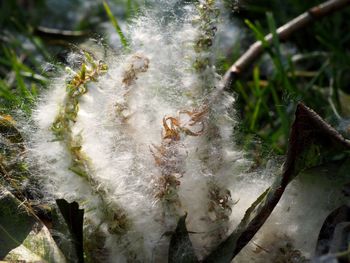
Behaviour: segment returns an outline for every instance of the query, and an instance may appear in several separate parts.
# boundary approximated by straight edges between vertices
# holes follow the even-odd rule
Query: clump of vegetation
[[[332,0],[311,10],[280,29],[275,25],[284,23],[282,14],[267,12],[265,25],[259,12],[277,9],[279,1],[257,4],[247,1],[235,3],[242,13],[232,15],[240,26],[239,17],[244,17],[251,34],[246,31],[248,41],[258,40],[245,54],[238,56],[240,45],[236,44],[234,51],[222,60],[214,57],[219,48],[214,40],[223,19],[227,19],[227,1],[201,0],[195,3],[173,0],[142,7],[129,0],[125,3],[123,16],[114,16],[116,10],[111,2],[104,1],[89,11],[79,2],[86,15],[69,29],[43,27],[37,20],[22,21],[14,4],[2,4],[12,17],[0,20],[0,25],[6,25],[0,70],[0,101],[4,102],[0,112],[0,225],[0,259],[59,262],[69,261],[76,262],[229,262],[236,260],[259,262],[259,257],[248,257],[251,247],[266,254],[260,260],[304,262],[314,256],[311,246],[323,238],[324,230],[315,237],[325,216],[344,202],[341,188],[349,179],[346,171],[350,143],[299,99],[312,106],[333,123],[345,123],[340,113],[345,104],[339,99],[346,89],[338,87],[344,80],[344,68],[332,63],[332,51],[342,55],[335,45],[327,45],[331,52],[315,51],[296,40],[293,50],[283,43],[295,30],[348,5],[348,1]],[[312,191],[312,200],[318,197],[318,203],[311,208],[307,218],[300,216],[299,209],[305,209],[305,202],[293,202],[309,185],[307,171],[322,166],[328,168],[335,164],[334,174],[339,174],[335,184],[334,177],[317,185],[319,191]],[[334,225],[326,231],[334,233],[328,255],[337,260],[347,257],[344,241],[336,236],[347,232],[334,212],[326,219]],[[89,29],[100,30],[103,26],[116,50],[106,48],[108,40],[100,39],[98,43],[84,42]],[[65,61],[55,64],[55,70],[39,70],[40,62],[52,60],[49,54],[55,53]],[[269,167],[274,158],[265,158],[262,146],[275,153],[287,153],[284,163],[278,161]],[[11,215],[16,206],[20,212],[15,218],[24,228],[14,233]],[[83,18],[89,16],[108,21],[102,26],[97,22],[85,23]],[[298,235],[295,230],[304,224],[309,226],[309,221],[316,223]],[[296,14],[306,10],[305,3],[299,2]],[[326,61],[321,68],[315,67],[315,58]],[[284,238],[289,242],[284,246],[272,246]],[[76,42],[68,54],[64,53],[69,42]],[[327,205],[329,193],[334,193],[334,203]],[[317,49],[327,43],[321,35]],[[18,39],[24,39],[28,47],[19,45]],[[328,99],[324,89],[325,84],[332,97]],[[239,113],[242,117],[241,126],[236,126]],[[270,234],[280,230],[282,238]],[[292,125],[292,114],[296,107],[295,119]],[[25,6],[31,15],[33,6]],[[268,55],[259,59],[264,52]],[[15,20],[15,27],[9,22]]]

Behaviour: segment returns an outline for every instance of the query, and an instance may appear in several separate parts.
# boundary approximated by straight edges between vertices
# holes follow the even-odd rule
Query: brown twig
[[[310,24],[321,18],[325,17],[333,13],[338,11],[347,6],[350,5],[350,0],[330,0],[325,2],[310,9],[277,29],[277,37],[281,40],[286,40],[294,33],[299,30],[304,28]],[[224,90],[230,88],[231,86],[249,66],[257,60],[264,51],[264,46],[262,41],[258,41],[253,44],[250,47],[230,68],[225,74],[222,81],[222,85],[218,86],[220,90]],[[272,41],[273,37],[272,33],[265,36],[265,41],[270,44]]]
[[[52,37],[56,38],[58,37],[62,38],[63,37],[74,38],[85,37],[89,35],[89,32],[87,31],[79,31],[65,30],[53,28],[50,28],[42,26],[37,26],[39,27],[35,28],[34,33],[35,34],[42,36]]]

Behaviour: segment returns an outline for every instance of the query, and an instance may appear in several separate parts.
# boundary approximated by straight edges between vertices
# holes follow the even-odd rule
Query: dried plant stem
[[[178,188],[181,184],[180,179],[184,174],[185,172],[183,168],[185,159],[181,154],[179,150],[181,146],[181,142],[184,138],[184,136],[197,136],[201,135],[204,129],[204,124],[202,118],[208,110],[206,108],[200,111],[180,111],[177,116],[165,116],[163,119],[163,132],[160,146],[154,146],[150,149],[156,164],[159,168],[160,174],[156,180],[155,185],[155,198],[161,202],[163,206],[163,219],[167,219],[177,217],[179,216],[179,210],[181,207],[181,202],[178,195]],[[181,115],[186,115],[190,119],[186,122],[182,121]],[[191,130],[198,126],[200,127],[198,131]]]
[[[198,75],[202,93],[204,94],[213,90],[215,86],[215,71],[209,54],[213,43],[216,32],[216,25],[220,12],[215,0],[204,0],[199,2],[197,8],[199,15],[199,28],[200,34],[196,42],[195,49],[197,56],[194,67]],[[220,224],[220,227],[216,233],[216,238],[215,242],[225,236],[227,229],[227,225],[231,211],[232,201],[230,191],[226,189],[218,183],[218,179],[213,176],[208,176],[207,179],[208,194],[207,192],[208,204],[207,203],[208,211],[206,219],[209,225],[216,224]],[[221,142],[222,139],[216,119],[217,115],[211,106],[216,104],[205,102],[204,105],[201,118],[205,121],[205,130],[204,134],[206,142],[202,161],[207,168],[208,174],[215,175],[218,167],[222,165],[223,154],[222,150],[223,146]],[[215,154],[212,153],[214,148]],[[215,159],[215,163],[211,161]]]
[[[43,26],[37,26],[39,27],[35,28],[34,34],[39,35],[44,37],[48,37],[73,38],[77,38],[84,37],[88,36],[89,32],[85,31],[79,31],[63,30],[52,28],[47,27]]]
[[[72,79],[67,84],[67,94],[65,100],[64,105],[55,120],[52,126],[52,130],[57,139],[58,140],[63,141],[71,157],[71,165],[70,170],[77,175],[85,179],[90,186],[92,191],[101,199],[101,207],[105,216],[104,220],[108,223],[109,231],[113,234],[124,234],[130,227],[130,222],[124,210],[116,205],[107,200],[107,192],[98,180],[93,176],[94,172],[90,160],[82,150],[82,140],[81,135],[75,135],[72,130],[77,118],[79,110],[79,100],[87,91],[87,84],[92,81],[96,81],[98,77],[107,71],[107,66],[100,61],[98,62],[94,61],[90,55],[85,53],[86,62],[82,64],[80,71],[74,75]]]
[[[205,77],[204,73],[208,66],[212,66],[210,55],[210,50],[212,46],[216,31],[217,30],[216,25],[220,11],[216,6],[215,0],[202,0],[197,4],[198,18],[194,22],[199,23],[199,31],[200,33],[197,40],[196,40],[194,48],[197,55],[194,65],[194,67],[198,74],[201,74],[201,77]],[[205,85],[204,88],[211,88],[210,85]]]
[[[126,124],[132,114],[129,110],[129,96],[135,86],[135,82],[137,79],[139,74],[142,73],[147,72],[149,66],[149,62],[150,62],[148,58],[140,54],[132,55],[127,67],[123,73],[122,84],[123,93],[121,97],[121,101],[117,101],[114,106],[116,111],[117,116],[119,120],[122,124]]]
[[[294,33],[299,30],[303,29],[319,19],[327,16],[333,13],[341,10],[350,4],[350,0],[331,0],[325,2],[310,9],[306,12],[293,19],[284,25],[277,29],[277,37],[281,40],[286,40]],[[264,51],[264,46],[262,41],[258,41],[253,44],[250,47],[230,68],[225,74],[223,78],[222,83],[218,88],[220,90],[225,90],[229,89],[234,82],[236,82],[243,72],[257,60]],[[272,41],[273,35],[271,33],[265,36],[265,41],[270,44]]]

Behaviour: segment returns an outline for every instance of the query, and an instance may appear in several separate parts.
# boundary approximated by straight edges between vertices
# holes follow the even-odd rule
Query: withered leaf
[[[329,163],[334,155],[343,152],[349,151],[350,147],[350,143],[345,139],[334,129],[329,125],[317,114],[303,104],[299,102],[295,115],[295,120],[292,127],[290,135],[287,156],[282,173],[278,175],[275,183],[260,196],[247,211],[243,219],[236,229],[215,249],[209,255],[203,262],[216,262],[229,263],[252,238],[265,222],[279,201],[286,187],[301,171],[323,164]]]
[[[83,249],[83,221],[84,211],[83,209],[79,209],[79,206],[77,202],[68,203],[66,200],[62,199],[57,199],[56,202],[65,221],[71,234],[74,241],[74,245],[76,250],[76,253],[78,258],[78,262],[80,263],[84,262]]]
[[[180,217],[175,231],[171,237],[169,248],[168,259],[168,263],[190,263],[199,262],[196,256],[187,230],[185,221],[186,221],[187,214],[183,215],[185,216]]]

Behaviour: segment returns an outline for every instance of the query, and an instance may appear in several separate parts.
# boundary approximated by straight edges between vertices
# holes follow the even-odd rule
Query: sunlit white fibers
[[[50,129],[63,103],[66,90],[65,84],[66,74],[54,80],[49,90],[42,95],[33,114],[33,119],[36,125],[35,132],[27,134],[30,141],[29,157],[37,167],[37,175],[44,183],[46,192],[53,198],[64,198],[70,201],[78,201],[81,207],[85,209],[85,228],[89,228],[89,224],[95,227],[102,223],[101,230],[105,236],[105,246],[111,262],[122,262],[128,260],[137,260],[145,262],[166,262],[169,237],[165,233],[174,230],[178,217],[171,219],[164,217],[161,202],[155,198],[156,182],[162,172],[150,149],[162,144],[164,128],[162,121],[165,116],[177,117],[181,110],[191,110],[206,106],[210,108],[210,114],[204,118],[204,132],[198,136],[181,135],[180,140],[175,144],[177,155],[177,166],[182,167],[183,172],[178,179],[180,183],[177,190],[180,205],[175,214],[180,215],[188,212],[187,225],[188,229],[198,233],[191,236],[197,254],[201,258],[217,245],[240,220],[251,203],[269,186],[273,179],[267,172],[261,174],[244,172],[246,161],[235,145],[233,128],[236,122],[233,96],[223,93],[217,103],[206,105],[211,92],[203,89],[203,76],[198,76],[193,67],[197,54],[193,48],[199,35],[198,27],[193,21],[197,14],[194,6],[181,6],[177,0],[158,2],[152,9],[143,10],[142,15],[132,21],[127,30],[131,52],[127,54],[115,55],[107,50],[108,56],[101,58],[107,62],[109,69],[106,75],[100,76],[99,80],[88,84],[88,92],[80,99],[78,116],[72,130],[75,135],[81,134],[82,140],[82,150],[90,159],[93,169],[93,174],[101,189],[105,189],[108,195],[108,202],[116,204],[125,210],[131,222],[131,229],[122,237],[108,232],[100,207],[101,201],[87,182],[69,170],[71,161],[65,145],[56,140]],[[214,182],[218,187],[230,191],[232,199],[232,213],[228,222],[218,222],[213,215],[208,213],[210,182]],[[220,82],[220,77],[216,75],[214,66],[203,71],[210,77],[211,89]],[[131,76],[130,82],[124,82],[126,72],[139,67],[146,67]],[[71,54],[70,59],[73,64],[80,59],[78,55]],[[99,54],[101,47],[91,47]],[[213,48],[220,48],[220,43],[216,43]],[[131,254],[136,251],[138,255]]]
[[[109,198],[124,208],[131,219],[133,228],[127,233],[130,244],[142,243],[145,253],[140,258],[157,261],[165,256],[169,239],[161,235],[170,230],[162,221],[161,208],[154,196],[154,180],[159,172],[150,150],[151,146],[161,143],[162,119],[165,115],[176,115],[179,110],[199,106],[203,100],[197,86],[197,79],[192,68],[194,57],[193,44],[198,34],[192,23],[192,17],[195,12],[194,7],[186,6],[183,10],[180,18],[173,17],[168,21],[164,20],[177,2],[163,4],[158,9],[145,11],[143,16],[135,20],[128,30],[131,41],[132,55],[111,56],[105,59],[109,65],[108,75],[100,77],[99,82],[88,84],[88,92],[80,99],[78,117],[73,129],[73,134],[80,134],[83,139],[82,150],[91,160],[97,180],[108,190]],[[41,99],[34,113],[34,119],[38,127],[38,132],[32,138],[32,156],[35,156],[40,168],[39,175],[43,176],[48,191],[56,197],[63,197],[70,201],[78,200],[86,211],[86,217],[91,221],[98,221],[99,215],[97,207],[100,201],[92,194],[88,184],[69,170],[70,160],[62,143],[54,140],[50,127],[62,104],[65,92],[64,75]],[[130,63],[131,57],[136,53],[149,59],[150,63],[147,72],[138,74],[126,95],[122,81],[124,73]],[[121,101],[127,104],[129,116],[123,123],[116,112],[115,105]],[[106,242],[114,257],[124,248],[116,246],[113,235],[109,235]],[[190,164],[196,154],[188,154],[186,165]],[[201,173],[184,175],[187,176],[200,178]],[[186,152],[186,143],[179,146]],[[184,206],[184,210],[191,212],[189,207]],[[205,188],[200,190],[205,198]],[[177,219],[173,219],[174,227]]]

